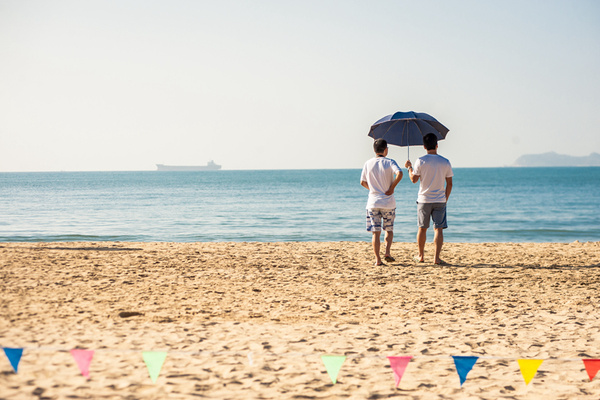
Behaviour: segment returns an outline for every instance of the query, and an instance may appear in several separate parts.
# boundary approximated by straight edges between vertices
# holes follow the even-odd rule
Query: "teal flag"
[[[466,380],[467,375],[471,370],[477,361],[479,357],[467,356],[453,356],[454,361],[456,368],[458,374],[460,379],[460,385],[462,386]]]
[[[4,352],[8,359],[15,373],[17,373],[19,364],[23,353],[23,349],[21,348],[3,348]]]

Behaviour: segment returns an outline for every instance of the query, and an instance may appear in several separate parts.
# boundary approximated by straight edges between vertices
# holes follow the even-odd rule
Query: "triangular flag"
[[[92,360],[94,354],[93,350],[76,349],[72,349],[70,352],[75,360],[82,375],[88,379],[90,379],[89,374],[89,367]]]
[[[544,360],[534,359],[519,359],[518,362],[521,372],[527,386],[529,384],[537,372],[538,368],[540,367]]]
[[[161,371],[162,367],[167,355],[167,352],[154,352],[151,351],[147,352],[143,352],[143,358],[148,370],[153,383],[157,383],[156,382]]]
[[[412,358],[412,356],[403,356],[401,357],[389,356],[388,359],[395,378],[395,386],[398,387],[400,383],[402,377],[406,369],[408,364]]]
[[[326,355],[321,356],[322,361],[326,368],[328,374],[331,379],[333,384],[336,384],[338,375],[342,365],[346,358],[346,356]]]
[[[600,359],[584,359],[582,360],[584,364],[584,365],[590,379],[590,381],[592,381],[600,369]]]
[[[15,373],[17,373],[20,360],[22,356],[23,350],[22,348],[3,348],[4,352],[8,359]]]
[[[475,365],[479,357],[469,356],[453,356],[454,361],[457,372],[459,376],[460,382],[461,387],[466,380],[467,375]]]

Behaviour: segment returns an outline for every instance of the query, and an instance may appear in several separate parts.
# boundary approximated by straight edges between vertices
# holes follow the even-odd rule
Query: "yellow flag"
[[[527,386],[529,384],[536,374],[538,369],[542,365],[543,360],[535,359],[519,359],[518,362],[521,372]]]

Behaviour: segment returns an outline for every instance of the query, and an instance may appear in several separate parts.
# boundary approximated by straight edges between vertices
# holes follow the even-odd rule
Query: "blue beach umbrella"
[[[449,130],[429,114],[410,111],[408,112],[397,112],[393,114],[385,116],[373,124],[368,135],[374,139],[384,139],[390,144],[408,148],[409,155],[409,146],[414,145],[423,145],[423,137],[427,134],[432,133],[436,135],[439,140],[444,140]]]

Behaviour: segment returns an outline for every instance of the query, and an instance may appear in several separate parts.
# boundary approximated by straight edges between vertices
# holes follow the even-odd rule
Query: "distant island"
[[[514,162],[512,166],[519,167],[540,167],[571,166],[575,167],[596,166],[600,166],[600,154],[596,153],[592,153],[587,156],[572,156],[560,154],[553,152],[547,152],[549,153],[523,155]]]

